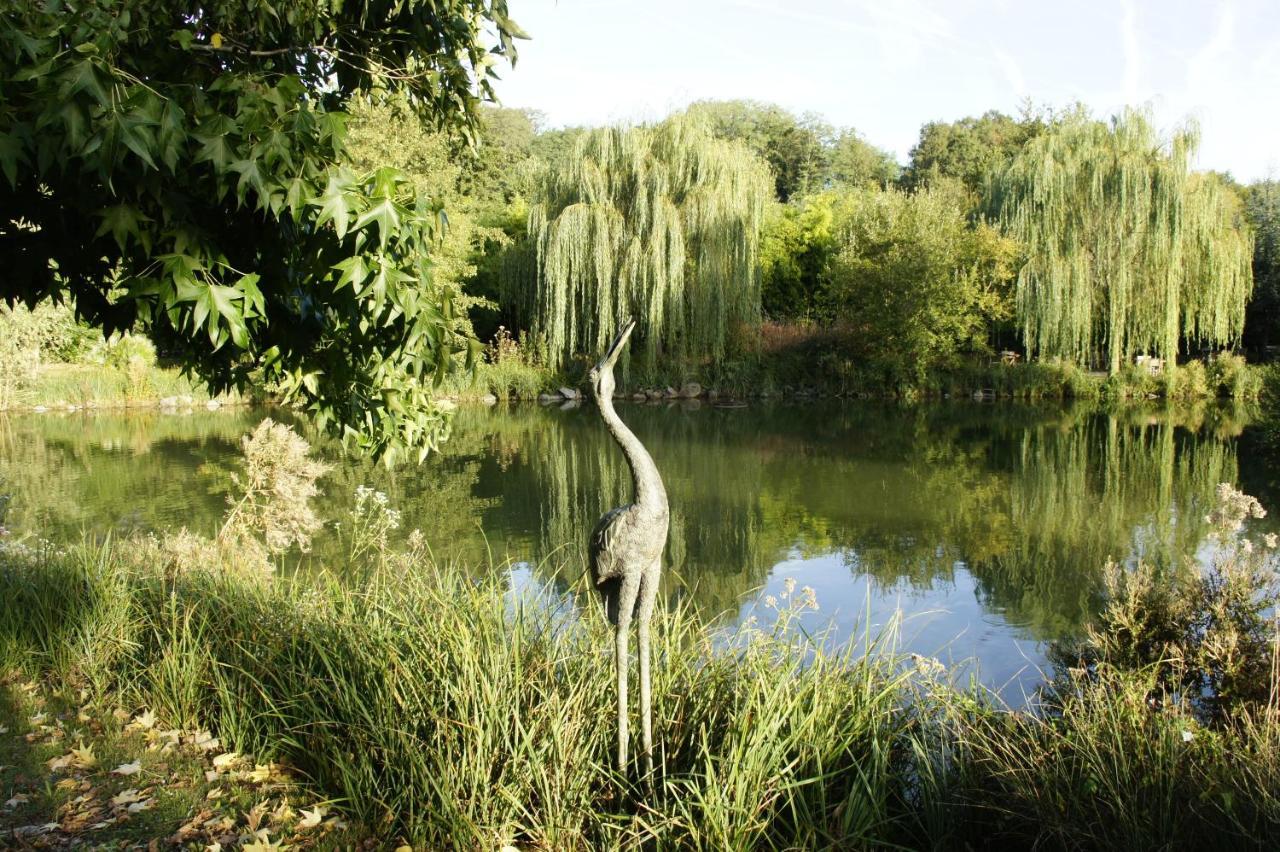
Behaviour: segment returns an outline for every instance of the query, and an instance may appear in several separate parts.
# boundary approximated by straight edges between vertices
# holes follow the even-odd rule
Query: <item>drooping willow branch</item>
[[[643,336],[637,343],[647,363],[652,364],[660,352],[680,359],[723,356],[733,327],[758,319],[760,298],[757,258],[761,216],[772,185],[766,166],[741,144],[715,139],[701,122],[681,114],[652,127],[598,129],[582,136],[571,155],[549,169],[527,219],[533,270],[513,263],[535,331],[547,338],[552,359],[559,362],[577,353],[599,351],[628,315],[639,319]]]
[[[1181,340],[1224,347],[1240,340],[1245,306],[1252,289],[1252,239],[1243,222],[1239,204],[1215,176],[1190,172],[1189,163],[1199,141],[1195,128],[1181,130],[1162,143],[1146,114],[1128,110],[1108,124],[1075,114],[1035,139],[991,182],[989,199],[1004,228],[1022,244],[1028,256],[1017,284],[1017,309],[1029,353],[1083,361],[1104,360],[1113,374],[1135,353],[1149,353],[1173,360]]]

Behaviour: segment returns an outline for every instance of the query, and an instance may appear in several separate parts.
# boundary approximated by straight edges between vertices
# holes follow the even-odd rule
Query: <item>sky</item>
[[[695,100],[747,98],[776,103],[796,113],[815,112],[837,127],[852,127],[905,163],[924,122],[953,120],[994,108],[1015,116],[1023,100],[1058,108],[1080,101],[1102,117],[1131,104],[1150,108],[1159,127],[1171,130],[1193,117],[1203,137],[1196,167],[1230,172],[1242,182],[1280,176],[1280,0],[1191,1],[1183,0],[1057,0],[788,0],[509,0],[510,14],[533,38],[519,44],[518,64],[506,69],[497,92],[504,106],[542,110],[550,127],[655,121]]]

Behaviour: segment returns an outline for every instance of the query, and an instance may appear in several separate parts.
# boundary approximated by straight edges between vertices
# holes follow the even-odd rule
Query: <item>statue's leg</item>
[[[633,573],[623,576],[619,590],[615,640],[616,644],[618,736],[617,758],[619,771],[625,774],[627,767],[627,751],[629,738],[628,721],[628,692],[627,688],[629,664],[628,635],[638,593],[640,577]]]
[[[641,723],[642,727],[642,743],[647,776],[653,774],[653,751],[651,709],[650,642],[650,622],[658,593],[659,565],[655,563],[642,577],[640,584],[640,598],[637,612]]]

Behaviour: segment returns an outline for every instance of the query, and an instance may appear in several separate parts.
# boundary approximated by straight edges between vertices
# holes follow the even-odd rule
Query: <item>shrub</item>
[[[1257,500],[1224,483],[1218,488],[1218,505],[1205,519],[1213,526],[1221,555],[1205,570],[1193,565],[1171,566],[1163,570],[1144,562],[1130,569],[1111,563],[1105,572],[1106,604],[1081,645],[1058,645],[1053,651],[1060,672],[1083,666],[1096,674],[1101,669],[1152,673],[1162,699],[1187,703],[1205,721],[1228,719],[1272,705],[1278,697],[1272,675],[1277,659],[1280,626],[1268,616],[1280,602],[1275,559],[1276,535],[1268,533],[1260,547],[1247,537],[1237,538],[1247,519],[1266,515]]]
[[[322,524],[310,505],[310,498],[319,493],[315,482],[330,466],[309,457],[310,445],[289,427],[267,418],[249,435],[242,440],[243,470],[231,476],[233,491],[227,496],[230,507],[218,537],[227,542],[254,536],[260,537],[269,553],[278,554],[295,545],[305,552],[314,533]]]

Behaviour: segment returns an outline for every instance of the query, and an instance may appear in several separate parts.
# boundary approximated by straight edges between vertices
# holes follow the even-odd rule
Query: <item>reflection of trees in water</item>
[[[976,575],[983,603],[1040,636],[1059,635],[1076,627],[1096,596],[1101,568],[1109,557],[1125,559],[1140,553],[1162,562],[1193,555],[1204,535],[1201,519],[1216,483],[1236,477],[1234,443],[1221,436],[1238,432],[1238,422],[1211,408],[1174,413],[1135,409],[1115,416],[1084,408],[981,407],[965,405],[907,408],[870,406],[688,411],[631,405],[622,413],[649,447],[664,473],[673,508],[667,580],[672,595],[692,590],[700,609],[709,614],[730,610],[784,558],[839,552],[853,570],[886,585],[948,583],[957,564]],[[496,416],[481,412],[461,416],[454,436],[484,434],[489,450],[481,465],[475,491],[502,499],[480,509],[486,528],[529,532],[507,539],[508,552],[546,563],[563,585],[579,577],[585,564],[584,536],[604,510],[630,498],[630,476],[617,449],[589,411],[573,413],[527,408]]]
[[[184,414],[149,411],[125,414],[60,415],[56,414],[0,416],[0,492],[14,494],[10,523],[16,530],[37,532],[50,540],[76,540],[84,532],[99,534],[185,525],[202,532],[212,531],[225,506],[221,496],[209,493],[192,473],[204,463],[236,453],[239,438],[261,419],[261,414],[239,409],[229,412],[209,413],[202,410]]]
[[[1068,423],[1025,431],[1011,457],[991,459],[1008,483],[1007,491],[986,504],[990,515],[1006,519],[1007,529],[1003,542],[970,540],[982,527],[961,522],[951,530],[961,555],[979,581],[979,595],[986,606],[1003,612],[1008,620],[1026,625],[1038,638],[1056,637],[1077,628],[1094,603],[1100,587],[1100,571],[1107,561],[1142,558],[1165,566],[1192,557],[1209,532],[1203,520],[1211,505],[1217,483],[1236,480],[1236,445],[1216,437],[1211,429],[1188,430],[1173,414],[1131,416],[1092,414]]]
[[[1133,408],[1111,415],[1091,407],[978,406],[959,402],[935,406],[852,405],[764,406],[735,410],[626,405],[621,413],[651,450],[666,479],[673,510],[666,577],[670,595],[690,595],[706,615],[734,610],[782,559],[837,554],[852,572],[888,587],[906,581],[920,588],[950,582],[957,565],[974,573],[983,604],[1042,638],[1074,629],[1095,598],[1103,563],[1140,554],[1163,563],[1193,555],[1205,536],[1202,519],[1217,482],[1237,480],[1236,445],[1243,413],[1214,406],[1175,410]],[[565,589],[585,571],[585,535],[604,511],[631,498],[630,476],[620,453],[589,407],[575,412],[519,406],[508,409],[461,408],[449,444],[422,467],[394,469],[346,458],[321,445],[335,469],[322,480],[321,516],[341,522],[359,484],[385,491],[404,517],[401,535],[420,527],[437,556],[483,571],[507,557],[544,564],[544,574]],[[13,522],[52,538],[76,538],[82,529],[187,527],[210,532],[226,505],[217,488],[242,436],[262,417],[262,411],[177,416],[156,414],[0,420],[0,488],[16,493]],[[345,564],[340,540],[330,532],[317,538],[310,562],[333,567]]]

